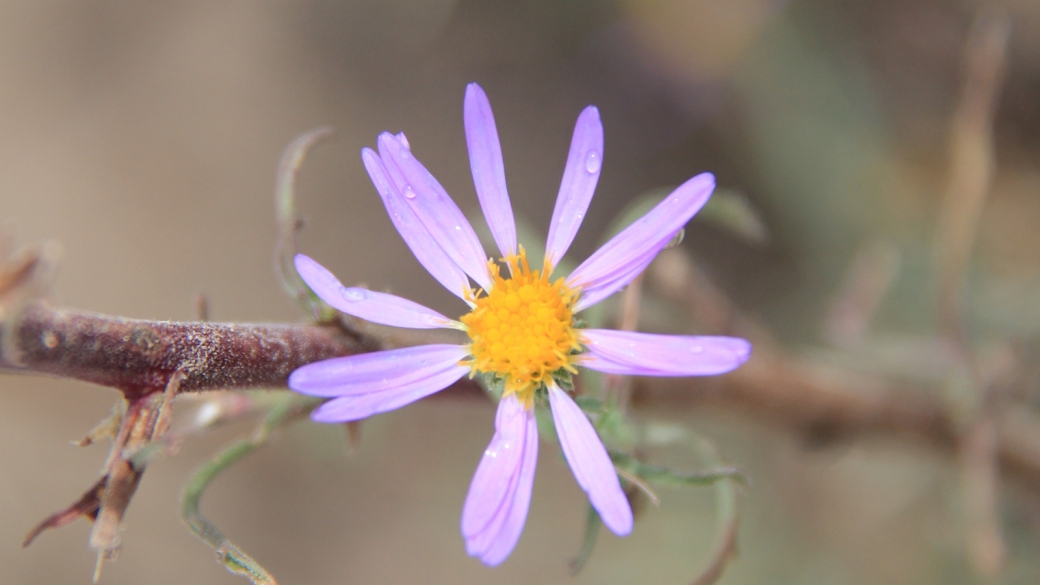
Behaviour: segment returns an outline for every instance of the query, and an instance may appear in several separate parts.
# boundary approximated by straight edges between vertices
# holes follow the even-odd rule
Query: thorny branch
[[[292,267],[297,222],[293,198],[294,180],[307,149],[332,132],[321,129],[300,136],[289,145],[279,168],[276,194],[279,235],[276,250],[276,270],[289,294],[322,325],[252,325],[139,321],[50,306],[42,301],[52,263],[46,248],[24,248],[9,257],[0,253],[0,368],[9,371],[58,375],[116,388],[124,395],[111,417],[93,430],[79,443],[83,446],[107,435],[113,440],[101,478],[72,505],[46,518],[27,535],[22,546],[28,546],[44,529],[61,527],[83,516],[94,521],[89,544],[98,554],[93,581],[97,582],[104,561],[116,558],[121,548],[121,521],[151,457],[174,446],[167,434],[172,420],[173,399],[181,392],[284,386],[291,371],[312,361],[378,349],[385,343],[357,333],[305,287]],[[265,570],[223,538],[206,538],[220,533],[196,511],[203,488],[221,469],[262,442],[259,437],[237,456],[218,458],[185,495],[185,520],[202,540],[214,546],[228,570],[248,576],[256,583],[274,583]],[[198,300],[200,317],[206,320],[205,298]],[[276,425],[287,419],[284,415],[270,423]]]

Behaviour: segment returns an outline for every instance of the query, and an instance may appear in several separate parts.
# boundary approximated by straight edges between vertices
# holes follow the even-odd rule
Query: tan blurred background
[[[335,127],[337,139],[314,150],[301,173],[302,249],[348,281],[394,291],[454,315],[460,307],[417,264],[388,221],[357,154],[383,130],[406,131],[415,152],[467,212],[476,208],[461,124],[465,83],[481,82],[495,109],[513,204],[540,231],[548,225],[575,118],[585,104],[598,104],[605,127],[606,157],[597,195],[573,250],[576,259],[591,253],[614,214],[636,196],[710,169],[723,189],[745,195],[769,227],[769,241],[753,243],[709,224],[694,222],[683,244],[740,306],[766,323],[791,348],[820,344],[821,312],[859,244],[875,235],[899,244],[906,268],[878,316],[879,327],[902,334],[926,332],[934,323],[924,271],[946,171],[948,125],[960,85],[960,54],[978,2],[873,0],[854,3],[767,0],[541,1],[414,0],[325,2],[43,2],[6,0],[0,10],[0,227],[21,242],[59,241],[65,251],[52,296],[57,303],[129,317],[186,320],[194,318],[193,297],[204,292],[217,321],[295,321],[303,317],[282,292],[271,268],[274,234],[272,188],[278,154],[294,135],[322,124]],[[604,533],[585,571],[572,579],[565,563],[580,547],[585,500],[554,446],[544,442],[528,524],[517,550],[493,571],[466,556],[457,525],[468,482],[493,429],[490,406],[433,401],[378,417],[364,425],[362,445],[350,456],[342,429],[305,423],[293,427],[217,481],[202,503],[204,512],[284,583],[685,583],[705,564],[715,524],[712,489],[662,490],[662,508],[647,510],[628,540]],[[954,466],[924,446],[860,439],[816,449],[775,427],[723,412],[649,413],[692,427],[753,478],[743,502],[739,555],[721,583],[978,583],[965,558]],[[0,582],[28,584],[89,583],[94,564],[85,521],[43,535],[27,550],[19,547],[26,530],[94,483],[105,449],[70,446],[110,411],[116,392],[71,381],[7,376],[0,380]],[[1007,1],[1012,30],[1004,91],[995,127],[999,164],[976,249],[974,331],[1031,342],[1040,326],[1040,3]],[[248,428],[243,425],[190,441],[177,457],[151,465],[126,519],[122,556],[105,567],[102,583],[239,583],[178,523],[177,497],[187,477],[210,453]],[[1040,497],[1011,487],[1002,506],[1011,559],[999,583],[1036,583]],[[662,450],[655,459],[691,469],[695,458]]]

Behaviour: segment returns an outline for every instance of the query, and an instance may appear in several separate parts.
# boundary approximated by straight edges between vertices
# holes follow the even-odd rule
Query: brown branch
[[[959,448],[962,496],[967,528],[965,536],[970,559],[977,572],[989,578],[998,574],[1005,563],[1006,548],[1001,531],[999,508],[999,479],[996,411],[998,398],[992,391],[992,382],[984,379],[961,318],[966,288],[965,277],[984,205],[989,194],[996,161],[993,133],[993,121],[1002,87],[1010,29],[1009,17],[1004,11],[991,9],[982,9],[976,17],[964,48],[964,79],[960,100],[951,122],[949,182],[937,231],[939,296],[938,303],[940,324],[951,346],[962,355],[972,387],[979,398],[979,406],[972,422],[962,433]]]
[[[714,408],[738,413],[803,436],[809,444],[822,445],[864,436],[873,436],[929,446],[951,456],[956,455],[962,430],[953,411],[940,392],[909,384],[900,384],[869,375],[861,375],[778,352],[764,345],[756,346],[751,359],[737,370],[720,378],[698,383],[694,389],[688,380],[642,379],[635,386],[632,403],[635,410],[648,409],[677,413]],[[996,414],[996,453],[1001,476],[1040,494],[1040,417],[1026,406],[1006,406]]]
[[[766,330],[742,313],[721,293],[682,250],[662,252],[648,272],[652,286],[667,299],[687,307],[691,314],[718,317],[707,326],[710,333],[737,335],[750,339],[755,347],[750,360],[732,373],[699,383],[691,390],[689,380],[643,379],[636,385],[633,401],[634,408],[660,408],[679,413],[709,407],[737,412],[801,434],[813,445],[870,434],[928,445],[955,456],[965,430],[963,418],[942,392],[940,385],[899,381],[900,377],[860,373],[783,351]],[[996,452],[1000,474],[1040,493],[1040,418],[1025,405],[1003,404],[996,408]]]
[[[289,374],[298,367],[314,361],[378,349],[382,342],[337,325],[321,326],[309,325],[189,323],[127,319],[34,302],[27,306],[16,319],[0,325],[0,355],[4,366],[26,372],[56,375],[118,388],[130,399],[163,389],[174,372],[181,370],[186,375],[180,386],[181,393],[236,388],[284,388]]]
[[[56,375],[119,388],[126,392],[160,392],[178,368],[186,374],[179,391],[194,392],[227,388],[284,388],[289,373],[304,363],[378,349],[383,340],[353,332],[343,327],[313,325],[180,323],[126,319],[36,303],[29,305],[20,318],[5,325],[1,342],[5,365],[23,372]],[[927,388],[892,382],[878,376],[859,374],[784,354],[764,340],[756,345],[752,359],[733,373],[693,390],[687,380],[640,380],[632,401],[635,409],[664,406],[686,410],[711,406],[750,415],[803,434],[816,443],[868,434],[915,440],[952,453],[958,435],[953,414],[939,393]],[[1018,410],[1007,409],[999,429],[999,451],[1002,472],[1040,490],[1040,422]],[[441,400],[484,395],[474,382],[464,379],[436,396]]]

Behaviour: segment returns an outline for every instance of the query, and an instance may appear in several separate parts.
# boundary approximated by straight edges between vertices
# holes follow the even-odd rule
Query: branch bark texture
[[[135,320],[58,307],[37,301],[30,304],[16,318],[5,323],[0,345],[4,365],[13,369],[77,379],[119,389],[131,400],[142,395],[163,389],[174,372],[182,371],[185,377],[180,384],[180,393],[221,389],[284,388],[289,374],[298,367],[317,360],[375,350],[381,345],[377,340],[363,336],[342,325],[226,324]]]

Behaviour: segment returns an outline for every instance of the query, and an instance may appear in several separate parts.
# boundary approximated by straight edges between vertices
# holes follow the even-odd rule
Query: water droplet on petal
[[[587,153],[585,160],[585,168],[588,173],[594,174],[600,171],[602,161],[599,154],[596,150],[592,150]]]
[[[457,231],[461,231],[461,226],[457,225],[455,227],[456,232]]]
[[[410,199],[414,199],[417,195],[414,189],[409,185],[404,188],[404,194],[405,198]]]
[[[368,296],[364,290],[356,288],[351,288],[343,290],[343,295],[346,300],[352,302],[356,302],[364,300]]]
[[[685,229],[681,228],[672,238],[666,245],[664,249],[670,249],[675,247],[679,245],[683,242],[685,234]]]

